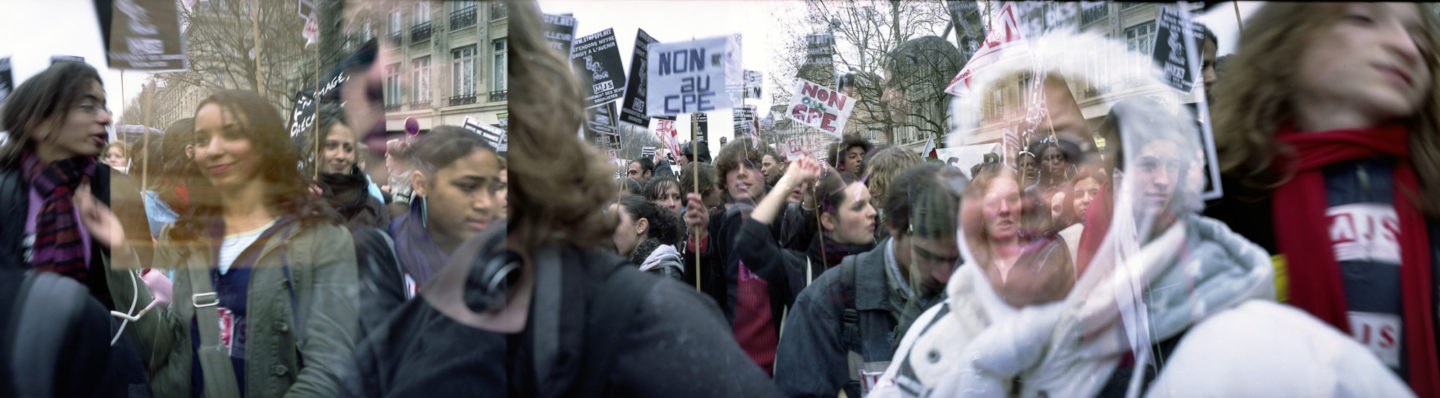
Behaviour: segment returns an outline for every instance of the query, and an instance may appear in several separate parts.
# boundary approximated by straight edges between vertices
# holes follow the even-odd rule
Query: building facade
[[[379,2],[348,11],[352,17],[346,19],[347,47],[354,47],[373,37],[389,42],[380,57],[388,64],[382,65],[386,130],[392,133],[404,132],[406,121],[413,117],[423,132],[439,125],[461,126],[468,117],[481,123],[506,126],[508,83],[506,72],[508,17],[506,4],[501,2],[457,1],[404,1],[400,2]]]

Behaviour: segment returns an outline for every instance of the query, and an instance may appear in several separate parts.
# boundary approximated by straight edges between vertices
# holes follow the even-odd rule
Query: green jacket
[[[281,227],[290,229],[266,239],[252,270],[248,293],[245,381],[246,395],[256,397],[338,397],[340,381],[357,339],[357,276],[354,244],[349,231],[332,223],[302,227],[297,222]],[[154,254],[154,266],[175,269],[172,303],[166,308],[155,308],[131,326],[150,376],[152,389],[157,397],[190,397],[192,385],[192,322],[198,309],[214,311],[211,307],[194,307],[194,293],[215,291],[208,285],[196,290],[191,273],[209,273],[213,244],[174,245],[168,225]],[[134,287],[125,271],[109,272],[116,302],[131,302]],[[201,360],[205,375],[231,374],[229,362]],[[230,397],[238,394],[207,382],[203,397]],[[142,283],[138,298],[141,307],[152,299]],[[295,306],[286,283],[286,264],[293,279]],[[209,285],[209,275],[202,274],[204,282]]]

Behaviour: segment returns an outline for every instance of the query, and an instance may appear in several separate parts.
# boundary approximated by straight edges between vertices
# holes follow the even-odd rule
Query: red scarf
[[[1084,215],[1085,221],[1078,247],[1075,267],[1077,276],[1083,274],[1098,251],[1109,229],[1113,215],[1113,202],[1112,198],[1114,186],[1107,181]]]
[[[1296,148],[1298,157],[1289,160],[1289,165],[1295,173],[1294,178],[1274,191],[1272,209],[1278,251],[1285,256],[1289,266],[1290,303],[1349,334],[1348,307],[1340,271],[1329,237],[1326,188],[1322,167],[1342,162],[1388,155],[1395,157],[1393,204],[1400,223],[1399,241],[1401,253],[1400,275],[1408,376],[1411,388],[1419,397],[1433,397],[1440,393],[1440,375],[1432,324],[1431,260],[1424,216],[1410,198],[1419,196],[1419,183],[1409,160],[1408,131],[1402,126],[1304,133],[1298,133],[1286,125],[1277,132],[1277,139]]]
[[[56,272],[73,278],[83,283],[86,279],[88,267],[80,222],[76,217],[72,195],[79,185],[87,181],[96,173],[95,158],[87,156],[80,156],[43,164],[37,155],[32,152],[25,152],[22,156],[22,172],[43,202],[35,219],[35,236],[30,268]]]

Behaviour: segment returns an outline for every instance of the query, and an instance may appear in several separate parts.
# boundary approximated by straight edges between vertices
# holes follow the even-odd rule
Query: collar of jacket
[[[856,254],[854,259],[856,292],[855,304],[858,311],[880,310],[891,310],[886,304],[888,294],[886,284],[886,266],[884,249],[889,242],[889,238],[884,242],[867,252]]]

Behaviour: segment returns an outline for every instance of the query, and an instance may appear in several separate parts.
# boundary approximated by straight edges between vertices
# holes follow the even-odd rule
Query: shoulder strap
[[[16,396],[52,396],[57,361],[70,329],[79,319],[89,294],[78,282],[55,273],[29,271],[21,284],[10,322],[10,334],[8,342],[11,346],[9,365],[12,372],[25,373],[26,377],[12,377]]]
[[[841,274],[841,283],[849,290],[844,296],[844,306],[841,321],[840,338],[842,347],[858,347],[860,343],[859,316],[855,301],[856,283],[855,260],[858,256],[850,256],[843,259],[839,267]]]
[[[221,392],[220,396],[240,396],[231,360],[226,352],[220,349],[219,334],[219,316],[215,307],[218,303],[218,297],[210,280],[210,268],[193,268],[187,271],[194,294],[190,304],[194,306],[194,313],[200,339],[199,349],[193,353],[199,360],[204,388],[208,390]],[[202,392],[202,396],[208,396]]]
[[[628,333],[634,317],[643,298],[660,279],[656,276],[625,266],[623,260],[610,265],[611,270],[604,283],[594,292],[586,315],[585,344],[581,375],[570,391],[579,396],[603,396],[609,377],[613,373],[610,369],[615,360],[623,338]]]
[[[0,170],[0,196],[3,200],[4,205],[0,205],[0,215],[11,225],[19,225],[21,228],[0,228],[0,255],[19,248],[19,243],[24,232],[23,224],[25,220],[26,203],[28,203],[28,194],[25,190],[20,171],[16,168],[11,170]],[[20,261],[23,253],[12,253],[16,261]]]

